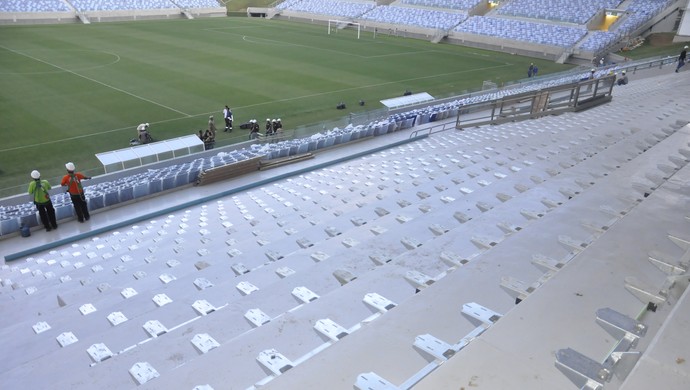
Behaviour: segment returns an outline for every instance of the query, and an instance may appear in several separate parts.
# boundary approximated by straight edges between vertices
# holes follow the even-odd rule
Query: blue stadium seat
[[[175,174],[171,172],[162,179],[162,190],[164,191],[172,189],[175,187],[176,178]]]
[[[139,198],[144,197],[150,194],[149,189],[149,182],[147,181],[142,181],[138,183],[133,187],[133,195],[134,199],[138,199]]]
[[[105,193],[104,198],[104,206],[108,207],[116,204],[120,202],[119,195],[119,190],[116,188],[112,188],[107,192]]]
[[[34,227],[39,225],[39,220],[37,212],[32,213],[34,214],[26,214],[20,217],[20,224],[25,226]]]
[[[0,222],[0,234],[3,235],[9,234],[15,232],[19,230],[20,224],[19,219],[15,217],[16,218],[12,218],[4,219]]]
[[[104,194],[101,192],[92,192],[94,193],[89,193],[89,195],[87,198],[87,203],[89,210],[94,210],[99,209],[104,207]]]

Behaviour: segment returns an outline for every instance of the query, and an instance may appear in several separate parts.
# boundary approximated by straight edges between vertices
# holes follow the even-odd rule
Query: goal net
[[[338,32],[338,30],[347,29],[352,29],[357,31],[357,39],[360,39],[361,27],[360,23],[353,22],[349,21],[338,20],[328,19],[328,34],[334,34]]]

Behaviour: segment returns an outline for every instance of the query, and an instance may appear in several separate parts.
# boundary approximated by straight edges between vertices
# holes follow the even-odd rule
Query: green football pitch
[[[380,100],[400,96],[407,90],[445,97],[481,88],[483,81],[489,80],[500,84],[525,77],[529,62],[538,63],[541,75],[566,70],[571,66],[518,56],[363,31],[359,40],[354,30],[341,30],[329,35],[325,26],[255,18],[229,17],[225,18],[58,25],[0,26],[0,197],[24,192],[31,170],[38,169],[52,184],[64,171],[64,162],[73,161],[79,169],[95,176],[103,172],[94,154],[128,147],[138,123],[149,122],[155,139],[167,139],[192,134],[206,128],[209,115],[214,115],[219,129],[223,125],[221,110],[226,103],[234,110],[235,129],[231,134],[219,132],[218,143],[222,145],[247,140],[247,131],[239,129],[239,124],[255,117],[262,125],[266,118],[281,118],[286,129],[313,127],[349,115],[358,115],[369,110],[382,110]],[[341,100],[348,106],[344,112],[334,108]],[[363,106],[356,104],[360,99],[367,103]]]

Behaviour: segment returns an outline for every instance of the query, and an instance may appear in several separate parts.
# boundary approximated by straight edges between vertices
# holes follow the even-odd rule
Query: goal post
[[[360,23],[348,21],[329,19],[328,22],[328,35],[330,35],[332,31],[336,34],[339,29],[352,28],[352,29],[356,28],[357,32],[357,39],[360,39],[361,27]]]

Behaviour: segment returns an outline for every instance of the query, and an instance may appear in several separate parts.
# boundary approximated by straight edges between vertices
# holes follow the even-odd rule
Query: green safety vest
[[[28,193],[33,196],[33,202],[37,204],[46,204],[51,202],[48,192],[51,188],[49,184],[46,180],[35,180],[29,184]]]

